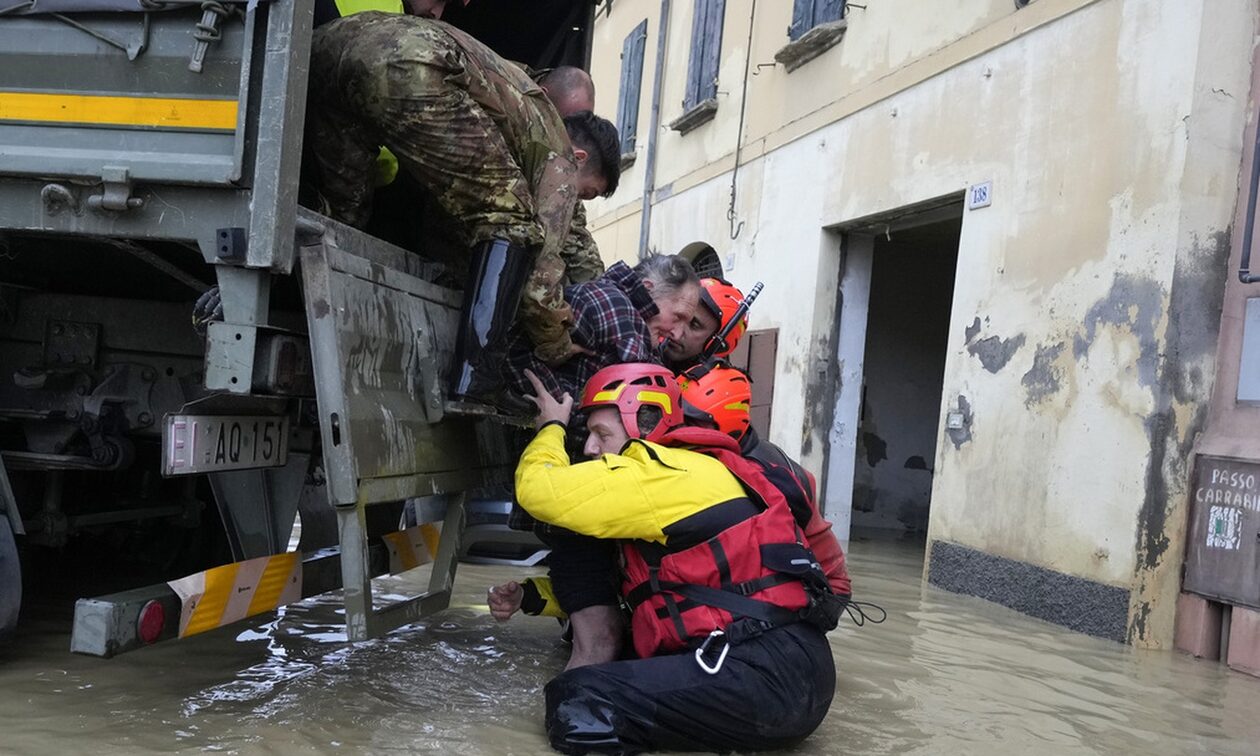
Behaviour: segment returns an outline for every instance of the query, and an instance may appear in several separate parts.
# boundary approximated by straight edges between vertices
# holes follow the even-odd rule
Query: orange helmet
[[[701,282],[701,304],[717,318],[719,331],[734,314],[744,298],[744,294],[735,286],[719,278],[703,278]],[[748,325],[746,314],[726,337],[726,349],[715,353],[715,357],[725,357],[732,353]]]
[[[683,420],[680,392],[672,372],[661,366],[649,363],[625,363],[600,369],[587,383],[582,394],[580,409],[587,410],[603,407],[617,408],[629,437],[655,442],[671,429],[682,424]],[[644,407],[657,407],[663,415],[653,428],[645,433],[640,431],[638,420],[639,410]]]
[[[741,441],[750,426],[751,383],[744,373],[723,360],[708,363],[684,372],[678,376],[685,416],[689,419],[704,421],[713,425],[720,431]]]

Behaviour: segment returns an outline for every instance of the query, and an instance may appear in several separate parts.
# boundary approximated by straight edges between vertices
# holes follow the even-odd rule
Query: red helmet
[[[719,278],[703,278],[701,282],[701,304],[718,319],[719,331],[733,316],[744,298],[744,294],[735,286]],[[733,351],[748,325],[746,314],[726,337],[727,348],[713,355],[719,357],[726,357]]]
[[[601,369],[586,383],[579,407],[584,410],[604,407],[617,408],[629,437],[655,442],[671,429],[682,424],[683,418],[679,388],[671,371],[659,365],[648,363],[625,363]],[[661,411],[662,417],[648,433],[642,433],[639,428],[638,413],[642,407],[658,407]]]
[[[740,441],[750,428],[751,383],[745,374],[725,361],[716,361],[694,368],[679,375],[678,379],[686,417],[712,424],[720,431]]]

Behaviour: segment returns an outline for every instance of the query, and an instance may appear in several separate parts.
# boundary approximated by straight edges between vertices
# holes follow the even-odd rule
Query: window
[[[706,246],[691,259],[692,266],[700,278],[724,278],[722,263],[717,253],[712,247]]]
[[[774,55],[776,62],[782,63],[789,73],[822,54],[841,40],[847,27],[845,15],[846,0],[794,0],[792,20],[787,30],[789,42]]]
[[[668,125],[670,129],[685,133],[712,119],[716,111],[717,77],[720,60],[721,40],[726,0],[695,0],[688,73],[683,104],[684,113]]]
[[[693,20],[690,56],[684,110],[688,111],[716,96],[717,81],[725,5],[725,0],[695,0],[695,14]]]
[[[844,15],[845,0],[794,0],[792,21],[788,31],[789,39],[793,41],[800,39],[804,34],[819,25],[840,20]]]
[[[646,18],[627,36],[623,44],[621,60],[621,75],[617,116],[617,126],[620,137],[620,149],[623,156],[623,163],[628,161],[632,162],[635,149],[637,124],[638,120],[647,29]]]

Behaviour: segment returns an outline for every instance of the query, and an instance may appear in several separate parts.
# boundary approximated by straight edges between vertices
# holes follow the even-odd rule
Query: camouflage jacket
[[[496,236],[538,251],[522,300],[519,321],[541,360],[558,364],[570,352],[573,315],[563,296],[564,285],[590,279],[599,255],[585,225],[575,185],[578,169],[564,124],[541,88],[522,70],[464,32],[443,23],[415,17],[367,12],[340,19],[317,30],[312,47],[312,95],[317,107],[334,107],[345,124],[346,139],[373,141],[390,149],[401,163],[463,226],[464,236],[473,244]],[[355,198],[342,220],[360,226],[371,199],[370,172],[337,169],[326,173],[356,185],[340,194]],[[478,148],[492,143],[504,145],[507,151]],[[320,154],[320,161],[336,163],[337,155]],[[419,136],[441,134],[440,145]],[[322,143],[315,147],[324,153],[337,150]]]

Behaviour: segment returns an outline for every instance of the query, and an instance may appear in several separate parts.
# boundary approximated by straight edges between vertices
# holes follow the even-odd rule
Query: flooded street
[[[542,732],[542,685],[563,666],[567,654],[552,620],[519,617],[502,626],[489,618],[482,600],[486,586],[516,573],[512,570],[464,565],[458,570],[456,603],[434,621],[405,628],[379,640],[352,645],[337,631],[334,599],[304,603],[283,613],[182,641],[174,641],[109,660],[70,655],[68,613],[36,609],[21,635],[0,651],[0,750],[3,754],[216,752],[248,754],[353,753],[550,754]],[[1255,754],[1260,743],[1260,680],[1173,653],[1139,651],[1055,628],[995,605],[921,586],[921,546],[903,543],[855,542],[851,550],[851,568],[860,599],[884,605],[890,616],[883,625],[843,626],[831,635],[839,672],[836,700],[826,721],[798,752],[810,754],[1066,753]]]

